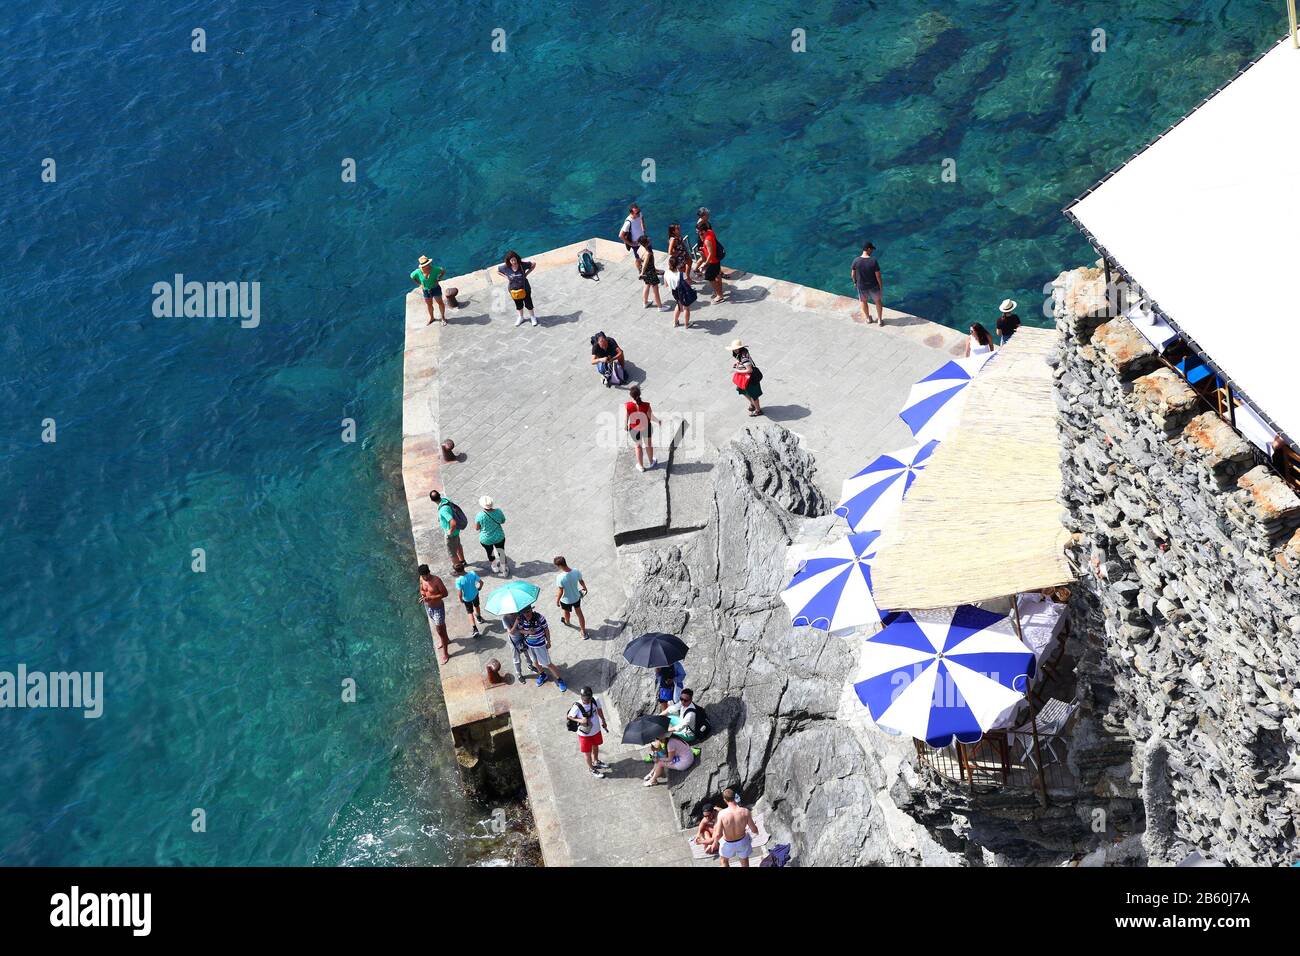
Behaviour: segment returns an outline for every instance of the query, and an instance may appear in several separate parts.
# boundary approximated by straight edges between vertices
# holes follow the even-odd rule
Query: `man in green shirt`
[[[421,255],[416,270],[412,271],[411,278],[421,289],[429,314],[428,324],[434,323],[433,302],[437,302],[442,323],[447,324],[444,299],[439,280],[445,275],[445,269],[439,266],[434,266],[431,260],[425,255]]]
[[[460,534],[465,517],[463,511],[451,499],[443,497],[436,489],[429,492],[430,499],[437,509],[440,525],[444,533],[447,550],[452,562],[466,562],[460,538]]]

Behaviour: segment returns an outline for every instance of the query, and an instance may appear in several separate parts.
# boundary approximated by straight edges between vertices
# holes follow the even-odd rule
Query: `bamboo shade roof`
[[[874,596],[879,607],[894,610],[927,609],[981,601],[1068,583],[1075,578],[1064,556],[1068,535],[1059,517],[1063,507],[1057,501],[1061,478],[1052,371],[1045,361],[1055,342],[1056,332],[1022,326],[967,388],[966,404],[958,424],[940,444],[904,500],[896,523],[882,534],[872,572]]]

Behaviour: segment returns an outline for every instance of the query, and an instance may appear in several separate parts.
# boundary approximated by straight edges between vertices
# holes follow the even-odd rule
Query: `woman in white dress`
[[[966,344],[966,357],[993,352],[995,348],[991,336],[985,327],[977,322],[970,326],[969,334]]]

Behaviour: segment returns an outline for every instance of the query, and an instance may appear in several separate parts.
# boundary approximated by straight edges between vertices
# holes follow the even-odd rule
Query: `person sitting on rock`
[[[713,855],[717,853],[719,840],[717,822],[719,808],[714,806],[706,806],[693,840],[695,844],[703,847],[706,854]]]
[[[664,737],[653,742],[650,747],[650,755],[653,761],[652,769],[643,779],[643,786],[653,786],[666,778],[667,770],[685,771],[693,764],[695,757],[693,750],[688,744],[676,737]]]
[[[698,710],[693,702],[693,691],[687,687],[680,691],[680,698],[678,702],[669,706],[666,711],[669,717],[669,730],[672,735],[678,737],[689,744],[695,743],[698,736],[697,732]]]

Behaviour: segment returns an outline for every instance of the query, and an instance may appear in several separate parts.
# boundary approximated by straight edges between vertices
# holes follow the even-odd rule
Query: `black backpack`
[[[566,711],[566,729],[570,732],[577,732],[580,726],[579,722],[568,716]],[[580,702],[575,704],[584,718],[589,721],[594,713],[596,706],[594,702],[590,711],[584,710]]]
[[[690,708],[694,710],[696,717],[695,732],[697,741],[702,740],[711,734],[712,729],[709,717],[704,708],[700,705],[693,703]]]

